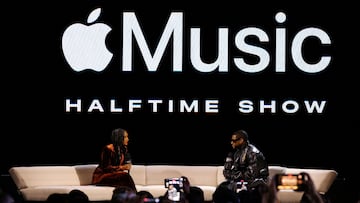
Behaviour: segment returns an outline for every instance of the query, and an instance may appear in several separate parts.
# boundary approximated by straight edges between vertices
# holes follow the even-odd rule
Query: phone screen
[[[176,187],[174,185],[170,184],[168,188],[168,199],[174,201],[180,201],[180,190]]]
[[[289,190],[302,191],[304,188],[304,179],[303,175],[299,174],[278,174],[276,177],[276,185],[278,190]]]

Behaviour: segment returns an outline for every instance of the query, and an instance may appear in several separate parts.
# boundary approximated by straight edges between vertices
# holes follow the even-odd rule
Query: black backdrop
[[[270,164],[299,167],[329,168],[339,171],[339,176],[350,183],[356,183],[359,179],[357,166],[359,152],[357,144],[358,130],[355,124],[359,112],[357,102],[359,84],[356,73],[358,69],[358,44],[355,20],[358,16],[355,6],[348,4],[314,3],[303,1],[291,4],[248,2],[233,3],[225,1],[195,5],[183,2],[162,3],[83,1],[72,2],[56,1],[43,4],[31,3],[13,3],[6,6],[11,12],[2,14],[6,29],[2,30],[3,41],[2,90],[2,104],[1,173],[5,174],[10,167],[16,165],[95,163],[99,160],[99,153],[102,146],[108,143],[111,130],[118,127],[128,129],[130,136],[130,147],[134,164],[200,164],[221,165],[230,146],[229,140],[232,132],[238,129],[247,130],[253,143],[264,152]],[[183,73],[174,73],[171,69],[171,46],[167,47],[157,72],[148,72],[137,46],[134,46],[134,72],[126,73],[121,70],[122,16],[123,11],[135,11],[150,47],[155,47],[171,12],[184,12],[184,40]],[[99,20],[111,25],[112,29],[107,38],[107,46],[114,55],[107,69],[98,73],[91,71],[74,72],[66,62],[61,49],[61,37],[66,28],[76,22],[85,22],[90,12],[97,7],[103,8]],[[269,42],[261,45],[270,53],[271,59],[269,66],[264,71],[257,73],[246,73],[237,69],[231,59],[242,55],[234,44],[234,36],[239,30],[251,26],[258,27],[268,34]],[[327,32],[332,41],[331,46],[325,47],[313,40],[304,46],[304,56],[311,60],[316,60],[324,53],[333,57],[329,67],[320,73],[310,74],[300,71],[291,60],[289,44],[296,33],[307,27],[317,27]],[[189,38],[190,27],[201,27],[203,60],[210,62],[216,58],[218,28],[229,27],[229,73],[200,73],[193,68],[190,61]],[[275,73],[275,14],[280,11],[286,12],[287,18],[284,26],[287,30],[286,73]],[[176,104],[181,99],[190,101],[198,98],[200,106],[199,112],[180,113],[177,109],[171,114],[163,106],[154,114],[146,103],[148,99],[174,100]],[[327,101],[323,113],[307,113],[304,104],[305,100]],[[84,107],[81,113],[65,112],[65,102],[66,98],[82,100]],[[219,99],[219,113],[205,113],[202,104],[205,99]],[[254,102],[254,111],[248,114],[240,113],[236,103],[244,98]],[[281,110],[281,104],[288,100],[295,100],[301,106],[296,113],[288,114]],[[130,99],[142,99],[144,108],[133,113],[127,113],[126,102]],[[259,113],[259,100],[276,102],[276,113]],[[100,99],[106,112],[85,112],[93,99]],[[123,113],[111,113],[108,106],[112,98],[125,108]],[[246,56],[251,61],[253,56]]]

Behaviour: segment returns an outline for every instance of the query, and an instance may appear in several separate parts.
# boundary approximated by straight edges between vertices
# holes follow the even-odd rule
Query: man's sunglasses
[[[242,138],[239,138],[235,139],[231,139],[231,142],[235,142],[241,139]]]

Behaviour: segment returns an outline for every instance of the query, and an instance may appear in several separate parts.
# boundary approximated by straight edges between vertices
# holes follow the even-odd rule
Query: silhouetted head
[[[233,135],[237,135],[238,138],[243,138],[245,142],[247,142],[249,138],[248,139],[248,135],[246,131],[242,130],[238,130],[234,132]]]
[[[126,132],[127,134],[126,130],[125,130],[121,128],[117,128],[112,131],[111,138],[111,143],[115,146],[122,146],[123,144],[124,139],[125,135]]]
[[[231,142],[232,148],[239,148],[243,146],[245,146],[249,144],[248,135],[246,131],[242,130],[240,130],[233,132],[233,133],[231,137]]]
[[[89,198],[88,198],[87,194],[82,191],[77,189],[74,189],[69,192],[69,202],[72,203],[87,203],[89,202]]]

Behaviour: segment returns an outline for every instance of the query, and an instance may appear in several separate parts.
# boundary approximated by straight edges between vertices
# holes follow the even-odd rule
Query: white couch
[[[11,177],[18,189],[19,193],[25,201],[45,201],[50,194],[55,193],[68,193],[73,189],[77,189],[81,190],[87,194],[90,201],[110,201],[114,187],[99,186],[91,185],[92,174],[97,165],[95,164],[85,164],[83,165],[61,166],[16,166],[9,169],[9,173]],[[204,192],[205,201],[211,201],[213,193],[218,185],[225,180],[222,172],[224,166],[205,166],[183,165],[133,165],[130,173],[134,180],[138,191],[143,190],[149,191],[156,197],[163,195],[166,191],[164,184],[164,179],[168,178],[184,176],[188,177],[191,184],[200,187]],[[303,171],[308,172],[313,179],[316,187],[319,192],[325,194],[333,183],[338,173],[334,170],[318,169],[287,168],[280,166],[270,166],[270,178],[277,173],[297,173]],[[299,202],[302,192],[292,192],[279,192],[279,198],[282,203]]]

